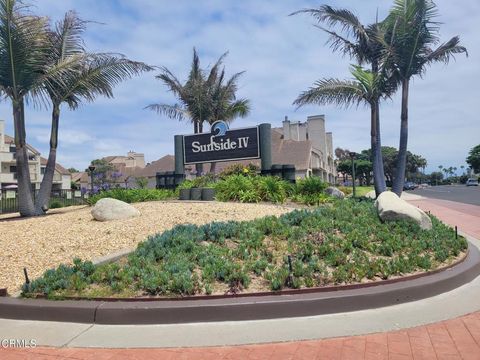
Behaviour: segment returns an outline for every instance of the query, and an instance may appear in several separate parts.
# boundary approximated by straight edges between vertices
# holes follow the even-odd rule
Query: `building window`
[[[46,168],[45,167],[41,167],[40,171],[41,169],[41,175],[44,175],[45,173]]]
[[[17,167],[15,166],[10,166],[10,173],[16,173],[17,171]]]
[[[10,146],[9,151],[11,153],[15,153],[16,151],[16,147],[14,146]]]

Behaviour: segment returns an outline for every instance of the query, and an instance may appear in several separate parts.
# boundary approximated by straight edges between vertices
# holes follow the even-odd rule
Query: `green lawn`
[[[356,196],[365,196],[369,191],[374,190],[374,187],[372,186],[356,186]],[[353,188],[350,186],[348,186],[344,188],[350,189],[350,193],[353,192]]]

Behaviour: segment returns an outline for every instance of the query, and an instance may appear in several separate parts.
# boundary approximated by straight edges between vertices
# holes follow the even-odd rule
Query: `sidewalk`
[[[480,359],[480,311],[457,318],[403,330],[359,336],[310,341],[302,341],[272,344],[223,347],[157,349],[86,349],[66,348],[4,349],[0,349],[0,360],[27,359],[163,359],[309,359],[454,359]],[[441,200],[422,198],[408,201],[412,204],[430,212],[452,226],[457,225],[459,230],[480,240],[480,207]]]
[[[352,337],[312,341],[305,341],[275,344],[225,347],[174,349],[63,349],[41,348],[26,350],[0,350],[0,359],[5,360],[30,359],[40,360],[53,359],[95,359],[99,360],[136,359],[160,359],[164,360],[185,359],[279,359],[326,359],[337,360],[387,359],[391,360],[398,359],[480,359],[480,311],[463,317],[434,324],[393,332]]]
[[[458,226],[458,230],[467,234],[477,239],[480,239],[480,206],[466,204],[444,200],[427,198],[422,198],[418,200],[409,200],[408,202],[434,215],[444,222],[452,226]]]

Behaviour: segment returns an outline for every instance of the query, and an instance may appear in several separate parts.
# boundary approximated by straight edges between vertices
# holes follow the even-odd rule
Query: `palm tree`
[[[59,73],[63,69],[46,69],[46,60],[49,54],[47,30],[48,25],[46,18],[31,15],[23,4],[14,0],[0,0],[0,92],[11,101],[12,105],[15,138],[19,212],[23,216],[29,216],[35,214],[28,160],[28,154],[26,142],[26,137],[24,103],[26,96],[45,95],[41,85]]]
[[[193,50],[193,59],[188,79],[183,85],[174,74],[167,68],[163,67],[160,75],[155,77],[162,81],[177,98],[179,102],[173,105],[167,104],[152,104],[145,107],[173,119],[180,120],[189,119],[192,123],[194,127],[194,133],[201,133],[203,130],[203,125],[206,120],[209,124],[220,119],[229,121],[238,116],[246,116],[249,111],[249,101],[244,99],[236,100],[237,80],[244,72],[234,74],[230,79],[225,82],[225,74],[224,70],[220,71],[220,68],[227,53],[224,53],[211,68],[207,76],[205,70],[201,69],[199,57],[195,47]],[[197,176],[201,175],[203,169],[202,164],[196,164]]]
[[[248,99],[236,99],[236,93],[238,88],[237,81],[243,72],[236,73],[229,79],[225,83],[225,69],[224,68],[216,79],[208,79],[206,89],[210,95],[210,103],[211,109],[210,114],[206,120],[209,124],[213,124],[215,121],[222,120],[228,123],[239,117],[245,118],[250,113],[250,104]],[[216,167],[216,162],[212,162],[210,168],[210,173],[215,173]]]
[[[437,62],[447,63],[457,53],[467,53],[466,47],[460,46],[460,38],[456,36],[432,50],[439,41],[438,30],[438,23],[433,20],[437,14],[436,5],[430,0],[396,0],[385,22],[388,28],[385,45],[387,57],[398,75],[402,90],[401,121],[399,151],[397,160],[396,173],[392,190],[400,197],[405,179],[406,160],[408,137],[408,106],[410,81],[413,77],[424,75],[427,65]]]
[[[35,204],[36,214],[42,214],[48,206],[55,169],[58,140],[58,135],[61,105],[65,103],[72,110],[76,110],[83,100],[92,102],[99,94],[109,98],[113,97],[113,87],[124,80],[145,71],[153,70],[153,68],[143,63],[132,61],[118,54],[100,53],[89,53],[84,49],[82,35],[86,28],[86,22],[80,19],[75,12],[71,11],[66,13],[63,20],[57,23],[56,28],[48,32],[51,48],[49,68],[68,67],[74,70],[59,81],[51,81],[43,84],[52,104],[52,116],[49,154],[45,172]]]
[[[306,104],[317,104],[321,105],[332,104],[347,107],[364,103],[374,109],[379,99],[391,96],[395,91],[395,83],[386,79],[383,73],[375,73],[369,70],[365,70],[359,66],[353,66],[351,70],[354,80],[349,80],[327,79],[318,80],[312,88],[300,94],[294,103],[298,106],[302,106]]]
[[[334,31],[326,29],[320,26],[317,26],[330,35],[329,42],[333,51],[340,51],[343,55],[347,55],[351,58],[356,60],[361,65],[366,63],[371,65],[371,73],[376,74],[384,72],[387,68],[382,63],[382,45],[379,39],[383,33],[383,24],[378,22],[367,26],[362,25],[357,16],[350,11],[345,9],[336,9],[324,4],[318,9],[306,9],[298,11],[292,14],[307,13],[311,15],[321,23],[325,23],[331,28],[338,25],[347,36],[342,36]],[[377,98],[373,98],[368,101],[371,109],[371,142],[372,158],[375,190],[377,196],[386,189],[383,158],[381,150],[380,123],[380,99],[384,94],[377,92]]]
[[[447,180],[448,178],[449,169],[448,168],[444,168],[443,171],[445,174]]]

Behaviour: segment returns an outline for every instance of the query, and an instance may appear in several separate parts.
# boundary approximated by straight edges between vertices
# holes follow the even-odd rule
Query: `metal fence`
[[[53,190],[50,199],[49,208],[57,208],[70,206],[77,205],[81,205],[86,204],[86,200],[88,196],[84,194],[79,190]],[[0,190],[0,214],[11,213],[18,212],[18,195],[17,190]],[[38,189],[34,193],[34,197],[36,197],[38,193]]]

